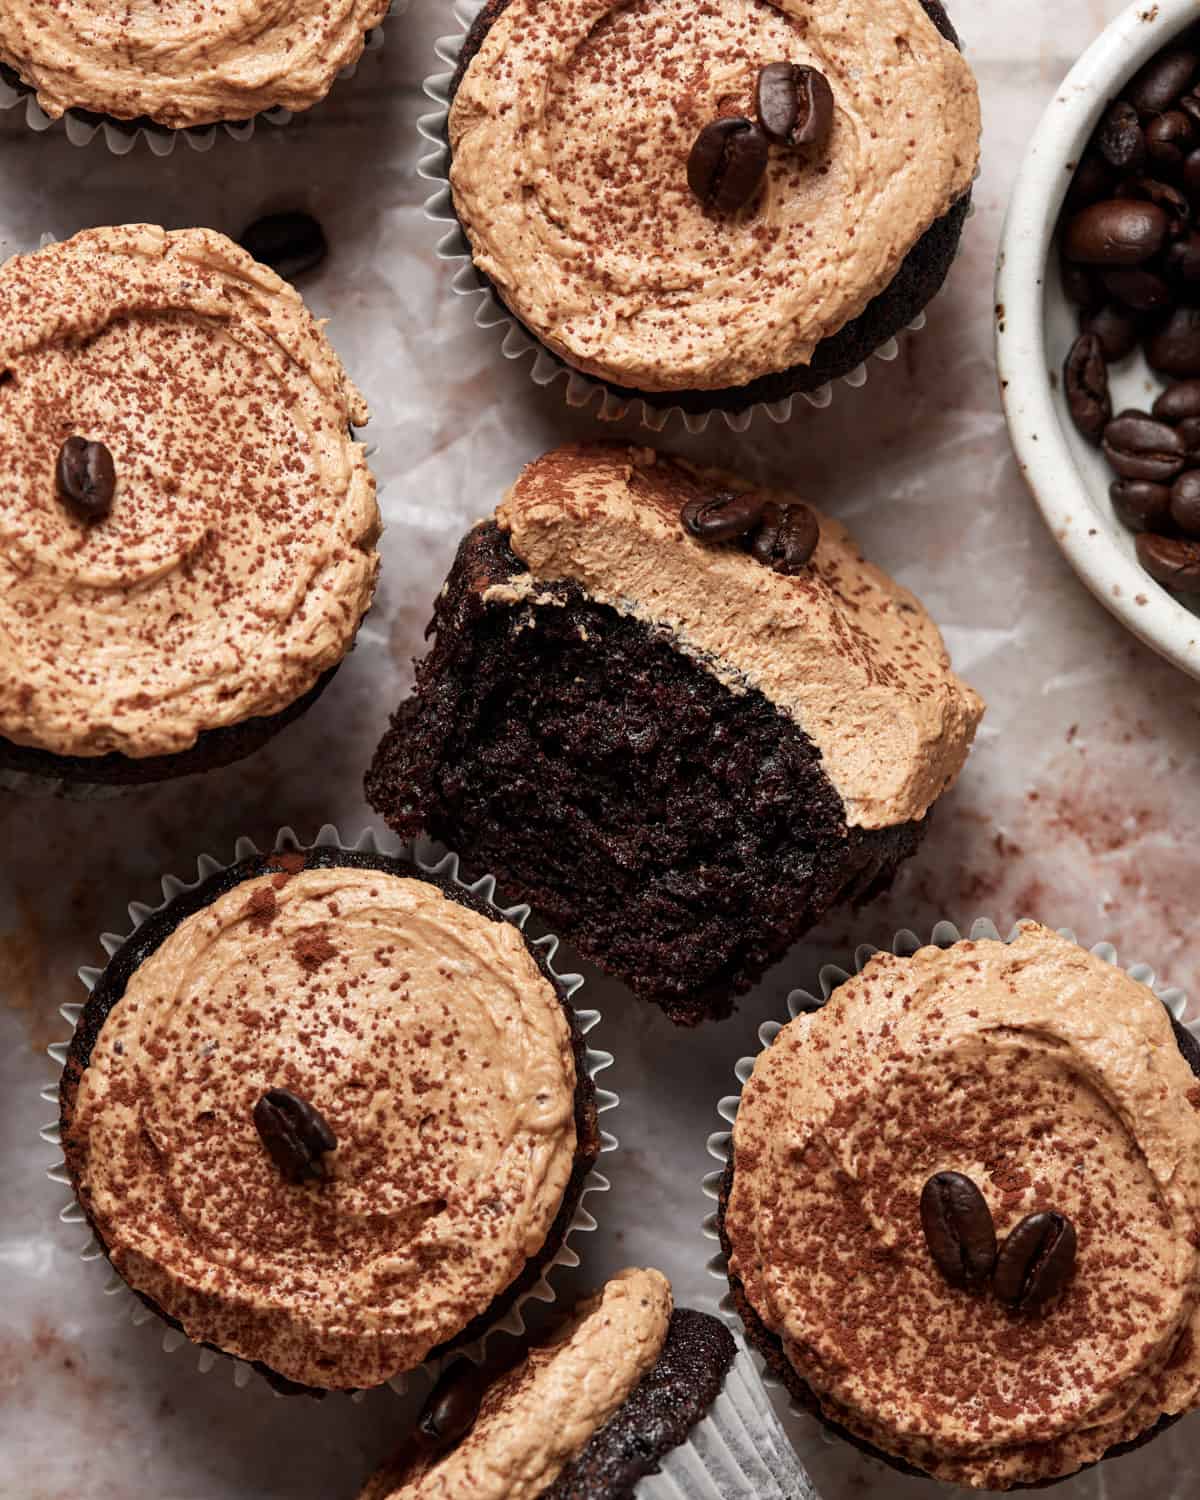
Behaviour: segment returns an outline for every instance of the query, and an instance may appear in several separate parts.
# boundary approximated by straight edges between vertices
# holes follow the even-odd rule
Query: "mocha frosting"
[[[658,1271],[633,1269],[618,1273],[599,1293],[581,1303],[568,1323],[550,1341],[532,1349],[519,1365],[488,1388],[473,1428],[458,1445],[443,1455],[408,1448],[369,1481],[358,1500],[538,1500],[654,1367],[667,1339],[673,1299],[668,1281]]]
[[[42,109],[53,119],[76,107],[121,119],[149,118],[162,125],[179,128],[246,119],[277,106],[300,112],[324,97],[340,71],[360,58],[366,33],[385,18],[390,0],[228,0],[125,5],[103,0],[4,0],[0,58],[34,89]]]
[[[369,413],[318,325],[291,287],[216,231],[130,226],[89,231],[0,267],[0,736],[62,755],[143,757],[188,749],[203,731],[280,711],[305,694],[348,650],[373,594],[380,523],[373,480],[348,424],[364,424]],[[61,445],[71,434],[103,442],[113,454],[118,481],[113,509],[102,522],[83,521],[58,495],[54,470]]]
[[[457,90],[449,116],[453,202],[478,264],[520,320],[568,363],[607,380],[648,391],[724,388],[809,361],[816,346],[859,314],[891,280],[919,237],[969,189],[977,163],[980,120],[976,83],[960,54],[937,30],[917,0],[719,0],[699,7],[690,0],[511,0],[494,19]],[[688,188],[685,165],[699,129],[718,116],[754,115],[754,84],[761,65],[784,59],[817,67],[831,82],[835,104],[833,135],[820,155],[772,148],[765,187],[753,207],[731,218],[705,212]]]
[[[476,914],[427,881],[338,866],[243,882],[182,922],[137,970],[100,1031],[66,1123],[65,1149],[78,1195],[115,1268],[190,1335],[304,1384],[326,1388],[370,1387],[415,1366],[489,1307],[541,1248],[557,1214],[575,1162],[575,1055],[561,1002],[513,925]],[[338,1137],[323,1180],[296,1187],[281,1175],[259,1139],[251,1114],[259,1096],[280,1086],[315,1105]]]
[[[794,1020],[759,1057],[744,1091],[733,1131],[734,1175],[725,1218],[731,1272],[827,1416],[853,1434],[945,1481],[999,1489],[1063,1476],[1152,1428],[1162,1415],[1200,1406],[1200,1087],[1176,1044],[1169,1015],[1151,990],[1061,936],[1031,922],[1014,942],[970,941],[904,958],[878,954],[818,1012]],[[943,1280],[923,1240],[918,1201],[926,1179],[942,1169],[965,1173],[983,1189],[1001,1239],[1027,1214],[1055,1208],[1073,1220],[1078,1234],[1077,1268],[1061,1299],[1037,1315],[1012,1313],[989,1292],[957,1290]]]
[[[490,602],[522,606],[548,581],[572,579],[595,599],[671,632],[680,647],[737,693],[756,688],[815,743],[852,827],[883,828],[921,818],[960,772],[984,709],[980,699],[954,675],[939,632],[915,597],[866,560],[842,524],[820,515],[820,542],[810,565],[797,577],[777,573],[734,544],[714,545],[693,539],[680,522],[680,506],[704,487],[749,488],[739,480],[700,472],[650,450],[603,445],[571,445],[553,451],[527,466],[495,513],[527,575],[486,591]],[[772,492],[784,504],[797,497]]]

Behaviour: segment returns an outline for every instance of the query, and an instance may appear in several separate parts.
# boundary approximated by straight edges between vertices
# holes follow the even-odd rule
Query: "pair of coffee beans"
[[[1200,593],[1200,91],[1200,30],[1193,30],[1146,65],[1106,110],[1078,166],[1068,193],[1059,242],[1064,292],[1079,309],[1079,335],[1068,353],[1063,372],[1064,392],[1074,425],[1089,442],[1101,448],[1115,474],[1109,493],[1117,516],[1136,534],[1138,558],[1153,578],[1178,593]],[[1171,383],[1152,411],[1113,411],[1108,368],[1140,347],[1151,367]]]
[[[832,129],[834,106],[832,90],[825,76],[814,68],[781,60],[760,68],[755,89],[756,120],[743,116],[726,116],[710,122],[699,131],[688,158],[687,179],[692,192],[706,209],[725,215],[738,213],[756,198],[767,169],[770,143],[794,149],[825,146]]]
[[[1056,1211],[1045,1211],[1025,1216],[999,1245],[991,1211],[978,1186],[964,1174],[945,1170],[932,1176],[925,1184],[920,1201],[921,1222],[929,1252],[948,1283],[961,1288],[981,1288],[990,1281],[996,1297],[1019,1312],[1032,1312],[1046,1305],[1062,1292],[1073,1271],[1077,1246],[1077,1234],[1069,1218]]]
[[[740,541],[758,561],[785,575],[794,576],[806,569],[820,540],[820,525],[812,509],[801,502],[778,504],[761,491],[751,489],[746,491],[721,490],[691,498],[681,508],[680,517],[685,529],[702,541],[716,542]]]

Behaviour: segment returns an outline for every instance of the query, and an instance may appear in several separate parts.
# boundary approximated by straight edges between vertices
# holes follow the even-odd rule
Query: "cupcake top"
[[[542,1247],[558,1213],[574,1165],[576,1072],[571,1034],[561,1000],[516,929],[446,896],[436,884],[371,868],[302,867],[304,856],[283,855],[279,872],[240,882],[182,921],[135,970],[99,1032],[74,1094],[64,1088],[64,1148],[81,1202],[117,1271],[190,1334],[305,1385],[342,1389],[375,1385],[418,1363],[488,1309]],[[293,1181],[276,1163],[254,1114],[264,1093],[282,1089],[319,1113],[336,1139],[311,1180]]]
[[[370,1481],[360,1495],[362,1500],[539,1500],[656,1365],[668,1337],[673,1306],[669,1282],[656,1270],[630,1269],[617,1274],[599,1293],[579,1304],[569,1322],[548,1342],[533,1348],[523,1361],[486,1391],[475,1424],[457,1446],[444,1454],[412,1443]]]
[[[0,736],[62,755],[143,757],[188,749],[202,731],[278,712],[308,691],[348,650],[374,590],[380,524],[373,480],[348,425],[367,421],[366,405],[295,290],[219,233],[138,226],[95,229],[0,267]],[[72,437],[101,443],[111,455],[116,485],[108,513],[89,516],[70,503],[56,474],[61,450]]]
[[[734,1123],[734,1179],[725,1217],[731,1272],[831,1421],[943,1480],[991,1489],[1061,1477],[1150,1430],[1161,1416],[1200,1404],[1200,1085],[1177,1045],[1168,1012],[1152,991],[1065,938],[1028,923],[1014,942],[970,941],[904,958],[879,953],[818,1012],[793,1021],[758,1058]],[[1032,1212],[1059,1212],[1078,1235],[1076,1268],[1059,1297],[1038,1308],[1015,1312],[987,1288],[959,1289],[942,1277],[923,1238],[920,1198],[927,1179],[943,1170],[966,1174],[983,1193],[1001,1241]]]
[[[669,0],[493,0],[494,19],[458,86],[449,117],[453,202],[478,264],[522,322],[571,365],[620,385],[651,391],[726,388],[809,361],[816,346],[851,320],[888,284],[919,237],[969,189],[977,163],[980,120],[977,87],[959,52],[935,27],[920,0]],[[688,157],[700,129],[722,116],[753,116],[756,78],[763,65],[785,60],[819,69],[833,89],[834,128],[825,146],[794,150],[772,147],[762,189],[748,207],[732,215],[706,209],[688,187]]]
[[[327,94],[339,72],[361,56],[366,33],[385,18],[390,0],[259,0],[253,5],[221,3],[217,0],[171,0],[147,6],[116,5],[110,0],[4,0],[4,27],[0,34],[0,61],[9,65],[36,91],[39,104],[53,119],[76,107],[124,120],[147,118],[172,129],[245,119],[279,105],[298,112],[307,108]]]
[[[495,516],[527,574],[510,584],[490,587],[486,599],[520,604],[548,581],[573,580],[595,599],[671,632],[679,646],[737,693],[756,688],[814,741],[852,827],[882,828],[920,818],[958,775],[984,709],[981,700],[955,676],[938,630],[914,596],[864,559],[850,534],[838,521],[819,515],[820,540],[809,565],[794,577],[776,572],[735,544],[701,543],[686,530],[679,515],[686,501],[717,489],[750,490],[742,481],[645,450],[613,445],[568,445],[526,466]],[[796,497],[772,491],[769,497],[785,504]]]

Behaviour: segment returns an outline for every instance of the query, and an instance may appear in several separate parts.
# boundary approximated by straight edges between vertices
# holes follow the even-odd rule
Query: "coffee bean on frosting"
[[[253,222],[243,232],[238,243],[256,260],[268,266],[284,279],[291,280],[319,265],[327,254],[328,246],[322,227],[313,216],[300,210],[264,216]]]
[[[115,495],[116,477],[114,461],[110,450],[101,442],[88,440],[79,436],[72,436],[65,441],[59,453],[56,466],[56,484],[61,497],[85,519],[91,521],[102,519],[110,512]]]
[[[275,1088],[264,1093],[254,1106],[253,1121],[265,1148],[284,1177],[293,1184],[324,1175],[323,1155],[336,1149],[337,1139],[329,1125],[312,1104],[287,1090]]]
[[[1020,1311],[1032,1311],[1050,1301],[1064,1289],[1074,1269],[1078,1235],[1067,1216],[1055,1211],[1033,1213],[1021,1220],[1006,1238],[997,1255],[995,1267],[994,1288],[998,1298]]]
[[[996,1259],[996,1235],[992,1214],[980,1190],[970,1178],[958,1172],[942,1171],[929,1178],[920,1197],[920,1216],[926,1242],[931,1255],[945,1279],[953,1285],[963,1287],[982,1283],[991,1275]]]
[[[719,490],[712,494],[692,497],[681,508],[681,521],[691,534],[705,541],[719,542],[732,540],[744,536],[756,526],[763,512],[766,497],[754,490],[738,492],[727,490]]]
[[[747,206],[757,194],[766,170],[769,153],[767,138],[759,127],[746,117],[736,116],[711,121],[699,132],[688,158],[687,179],[691,190],[704,207],[722,214],[733,214]]]
[[[417,1430],[426,1441],[440,1447],[448,1447],[460,1441],[474,1426],[487,1386],[483,1371],[469,1360],[459,1359],[445,1369],[434,1386],[418,1418]]]
[[[1200,541],[1161,536],[1150,532],[1145,532],[1136,537],[1136,548],[1139,561],[1151,577],[1168,589],[1176,592],[1190,595],[1200,593]]]
[[[783,505],[769,502],[764,506],[757,528],[750,536],[749,549],[756,559],[780,573],[791,576],[801,573],[810,561],[819,543],[820,533],[819,523],[813,510],[802,502]]]
[[[1069,410],[1076,428],[1092,444],[1099,445],[1105,430],[1112,417],[1112,408],[1106,367],[1100,337],[1095,333],[1084,332],[1075,340],[1064,366],[1064,386]]]
[[[786,61],[777,61],[764,66],[759,72],[756,90],[756,108],[759,122],[769,139],[785,146],[823,146],[831,134],[834,112],[834,98],[830,84],[823,74],[811,67]]]

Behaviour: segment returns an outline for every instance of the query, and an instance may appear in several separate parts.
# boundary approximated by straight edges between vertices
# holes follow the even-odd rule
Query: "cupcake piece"
[[[738,1107],[717,1217],[733,1295],[751,1340],[795,1398],[843,1435],[896,1467],[984,1490],[1044,1485],[1149,1439],[1179,1414],[1200,1405],[1200,1048],[1150,989],[1062,936],[1030,922],[1011,943],[983,940],[920,949],[912,958],[878,953],[816,1013],[798,1016],[758,1057]]]
[[[980,125],[977,87],[939,0],[718,0],[700,7],[683,0],[488,0],[466,36],[451,87],[447,132],[452,203],[478,270],[515,318],[551,353],[624,397],[639,396],[652,406],[732,412],[819,387],[851,370],[913,320],[940,287],[956,251],[977,165]],[[819,72],[825,105],[805,108],[813,90],[802,86],[799,116],[812,125],[770,140],[755,122],[761,69],[790,63],[801,80]],[[740,146],[722,145],[722,126],[693,154],[702,131],[730,117],[741,119]],[[776,134],[781,123],[778,85],[762,119]]]
[[[4,26],[0,33],[0,67],[6,67],[11,82],[36,94],[38,104],[52,120],[67,113],[171,130],[244,120],[277,107],[300,112],[323,99],[342,70],[359,60],[368,33],[386,17],[390,0],[296,0],[256,16],[250,25],[244,8],[200,0],[198,4],[131,8],[112,5],[111,0],[4,0]]]
[[[765,518],[793,500],[640,448],[565,446],[528,465],[495,514],[468,534],[435,607],[435,647],[417,669],[417,693],[400,707],[366,777],[368,800],[400,832],[426,828],[481,868],[494,869],[594,961],[685,1025],[720,1015],[836,901],[864,901],[884,887],[924,834],[929,808],[960,772],[983,708],[980,700],[953,675],[939,633],[914,597],[865,560],[842,525],[801,505],[790,511],[816,552],[772,556]],[[761,511],[763,524],[743,541],[702,542],[683,524],[682,510],[716,504],[744,531]]]
[[[366,405],[296,291],[222,235],[203,229],[170,232],[139,225],[89,231],[0,267],[0,770],[88,785],[155,781],[227,763],[255,749],[315,699],[352,645],[377,580],[379,519],[372,476],[350,428],[369,419]]]
[[[756,1495],[762,1500],[816,1500],[810,1484],[788,1447],[748,1357],[718,1318],[673,1306],[670,1285],[657,1270],[623,1270],[577,1308],[567,1323],[479,1392],[481,1377],[468,1368],[453,1370],[431,1397],[416,1433],[360,1493],[360,1500],[468,1500],[652,1500],[659,1495],[702,1494],[714,1500]],[[459,1435],[437,1433],[451,1414]]]
[[[249,1361],[283,1391],[372,1387],[486,1331],[542,1273],[563,1243],[599,1145],[595,1096],[576,1019],[556,978],[516,927],[455,885],[383,856],[321,848],[246,859],[178,898],[146,921],[109,962],[76,1027],[60,1089],[64,1157],[80,1204],[110,1263],[141,1298],[189,1338]]]

